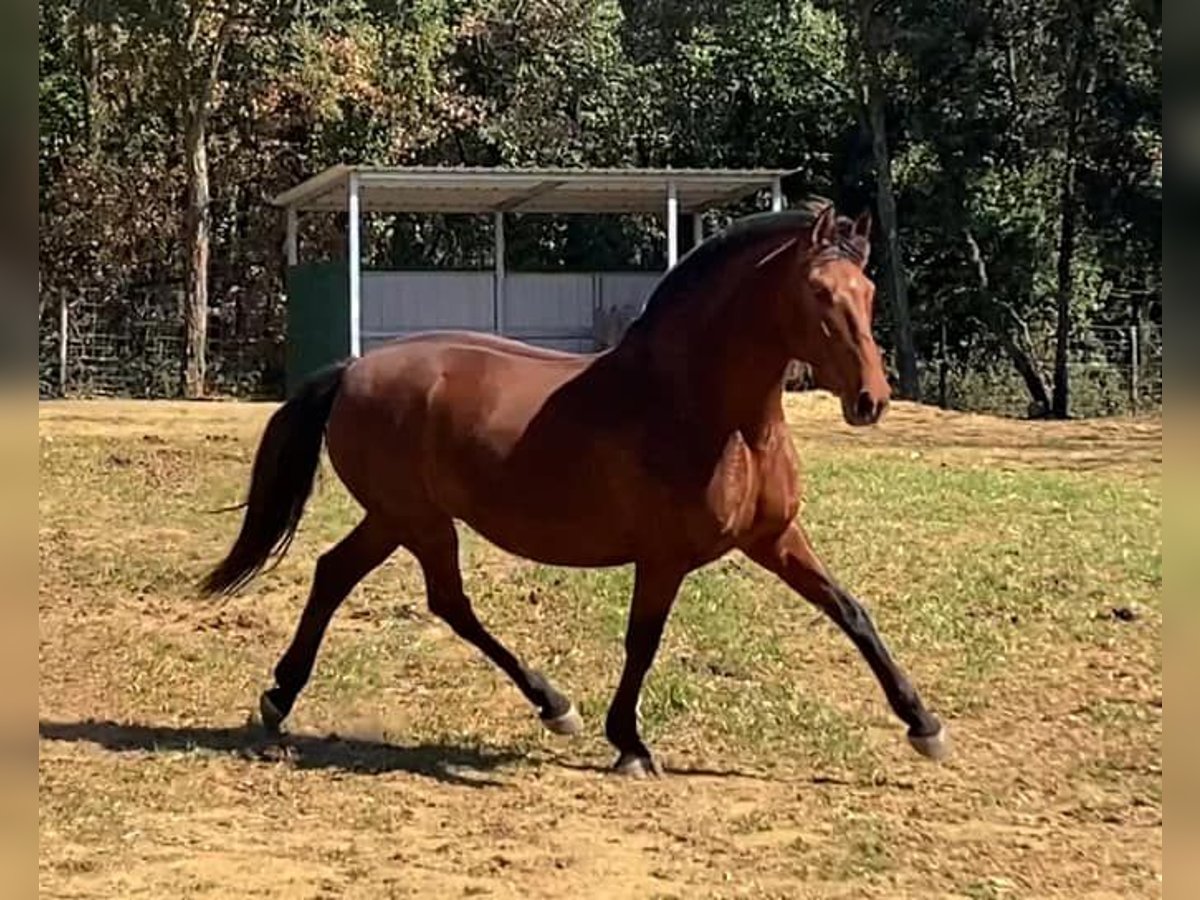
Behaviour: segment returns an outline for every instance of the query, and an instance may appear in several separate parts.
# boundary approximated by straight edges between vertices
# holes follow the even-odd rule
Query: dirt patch
[[[798,443],[816,448],[831,447],[924,456],[932,461],[981,466],[1018,467],[1156,476],[1162,463],[1163,431],[1160,416],[1048,421],[1029,421],[943,410],[930,406],[901,402],[893,403],[882,424],[868,429],[854,429],[841,421],[839,404],[831,396],[821,393],[788,394],[784,403]]]
[[[933,459],[980,465],[1022,466],[1153,475],[1162,462],[1163,420],[1158,416],[1042,421],[1028,421],[952,411],[900,401],[893,404],[883,423],[873,428],[855,429],[843,423],[838,402],[823,391],[785,395],[785,409],[800,445],[885,452],[927,453]],[[138,438],[150,443],[196,439],[216,444],[256,438],[276,405],[272,403],[194,402],[107,400],[103,401],[48,401],[40,404],[40,435],[52,438],[57,435]]]
[[[1162,896],[1162,714],[1159,503],[1161,421],[1025,423],[898,405],[882,428],[855,431],[840,424],[834,402],[812,394],[787,400],[801,450],[857,461],[898,454],[930,483],[926,528],[914,526],[913,499],[823,473],[836,497],[817,497],[812,511],[923,689],[950,723],[956,755],[939,767],[914,757],[850,643],[794,598],[738,561],[687,587],[644,702],[648,731],[669,772],[661,782],[629,782],[606,774],[612,755],[602,736],[603,708],[617,678],[626,583],[616,576],[541,571],[470,538],[463,547],[481,616],[572,693],[588,721],[585,736],[569,742],[545,734],[513,688],[424,611],[418,571],[401,555],[373,574],[338,615],[285,742],[269,741],[246,721],[258,692],[296,623],[316,554],[353,521],[354,511],[333,488],[321,492],[288,559],[247,593],[219,605],[197,601],[190,584],[225,547],[236,521],[199,513],[239,495],[269,404],[50,403],[42,405],[39,739],[39,883],[43,897],[1095,897]],[[1011,468],[1019,474],[971,505],[943,484],[943,469]],[[874,558],[879,528],[903,529],[902,549]]]

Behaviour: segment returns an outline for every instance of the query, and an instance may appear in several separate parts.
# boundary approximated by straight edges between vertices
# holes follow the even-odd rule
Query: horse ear
[[[873,223],[872,216],[870,210],[865,210],[854,220],[852,232],[854,238],[864,241],[869,241]]]
[[[873,221],[870,210],[864,210],[854,221],[851,229],[852,241],[861,251],[862,263],[865,267],[866,262],[870,255],[870,241]]]
[[[837,217],[834,205],[830,202],[819,212],[812,229],[812,242],[814,247],[824,247],[833,243],[837,236]]]

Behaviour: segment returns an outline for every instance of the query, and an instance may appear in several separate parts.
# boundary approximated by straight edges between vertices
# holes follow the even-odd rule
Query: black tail
[[[269,420],[254,460],[244,519],[240,533],[225,559],[208,574],[200,587],[204,594],[232,594],[257,575],[272,557],[281,558],[288,548],[297,529],[313,485],[324,437],[324,429],[345,370],[346,363],[340,363],[309,379]]]

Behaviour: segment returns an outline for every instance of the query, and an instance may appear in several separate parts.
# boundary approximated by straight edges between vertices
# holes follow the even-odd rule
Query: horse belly
[[[634,555],[620,534],[606,531],[602,523],[594,520],[575,522],[559,519],[552,521],[536,521],[513,515],[511,509],[500,513],[499,519],[484,515],[461,519],[494,545],[507,552],[546,565],[587,568],[615,566],[634,561]]]
[[[631,544],[622,511],[591,484],[580,484],[586,473],[560,469],[537,474],[506,472],[502,466],[489,474],[486,467],[469,467],[458,478],[461,487],[447,505],[450,514],[505,551],[549,565],[590,566],[620,565],[631,560]]]
[[[433,436],[430,486],[439,506],[500,548],[541,563],[582,567],[616,565],[630,560],[628,492],[613,484],[611,455],[598,449],[594,435],[590,441],[572,436],[569,429],[549,429],[554,435],[531,434],[518,416],[492,415],[469,422],[460,420],[451,428],[442,423]]]

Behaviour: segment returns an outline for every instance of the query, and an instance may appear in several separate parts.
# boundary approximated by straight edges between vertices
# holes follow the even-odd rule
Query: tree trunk
[[[1011,361],[1024,382],[1031,399],[1031,416],[1040,418],[1050,410],[1050,400],[1042,374],[1035,362],[1027,324],[1012,307],[991,295],[986,263],[971,230],[967,227],[963,232],[971,261],[976,273],[977,285],[995,322],[995,330]]]
[[[209,224],[209,190],[205,127],[202,114],[195,113],[189,118],[185,141],[186,169],[186,191],[185,230],[186,266],[184,308],[185,339],[184,354],[183,391],[185,397],[196,400],[205,394],[208,300]]]
[[[1043,418],[1050,408],[1050,400],[1042,373],[1038,368],[1030,351],[1031,344],[1028,338],[1028,329],[1026,323],[1009,308],[1005,310],[1010,321],[1002,324],[999,330],[1001,340],[1015,368],[1022,378],[1031,399],[1030,414],[1031,418]],[[1014,336],[1012,330],[1014,325],[1021,338]]]
[[[194,62],[199,40],[199,19],[195,18],[189,27],[184,52],[187,68],[181,80],[185,133],[186,200],[184,241],[186,256],[184,304],[184,340],[183,393],[189,399],[204,397],[206,385],[210,208],[209,174],[206,141],[207,123],[223,56],[231,36],[232,19],[222,19],[217,34],[199,67]]]
[[[913,330],[907,291],[907,278],[902,254],[886,133],[885,99],[873,59],[867,59],[865,66],[866,105],[872,140],[872,149],[877,189],[876,204],[885,246],[885,285],[892,311],[893,339],[897,357],[900,395],[909,400],[920,400],[920,386]],[[874,51],[864,48],[868,54]]]
[[[1069,350],[1071,334],[1071,308],[1073,281],[1073,257],[1075,249],[1076,206],[1075,197],[1076,170],[1074,124],[1072,120],[1067,134],[1067,156],[1064,167],[1061,191],[1061,218],[1057,265],[1056,323],[1053,395],[1051,410],[1054,418],[1066,419],[1069,415]]]
[[[99,34],[102,27],[98,5],[94,0],[88,0],[79,4],[75,14],[75,45],[81,95],[84,141],[89,161],[94,161],[99,152],[102,129],[100,98]]]
[[[947,332],[944,314],[943,313],[940,332],[938,367],[938,406],[943,409],[948,409],[948,372],[947,349]]]
[[[1094,28],[1094,11],[1086,6],[1080,13],[1077,36],[1073,42],[1071,66],[1066,87],[1067,126],[1065,140],[1065,153],[1060,192],[1060,226],[1056,272],[1056,327],[1053,394],[1051,412],[1055,418],[1068,419],[1070,411],[1069,354],[1072,331],[1073,270],[1077,224],[1077,193],[1076,188],[1079,148],[1079,131],[1085,103],[1094,90],[1096,74],[1090,59],[1090,49]]]

